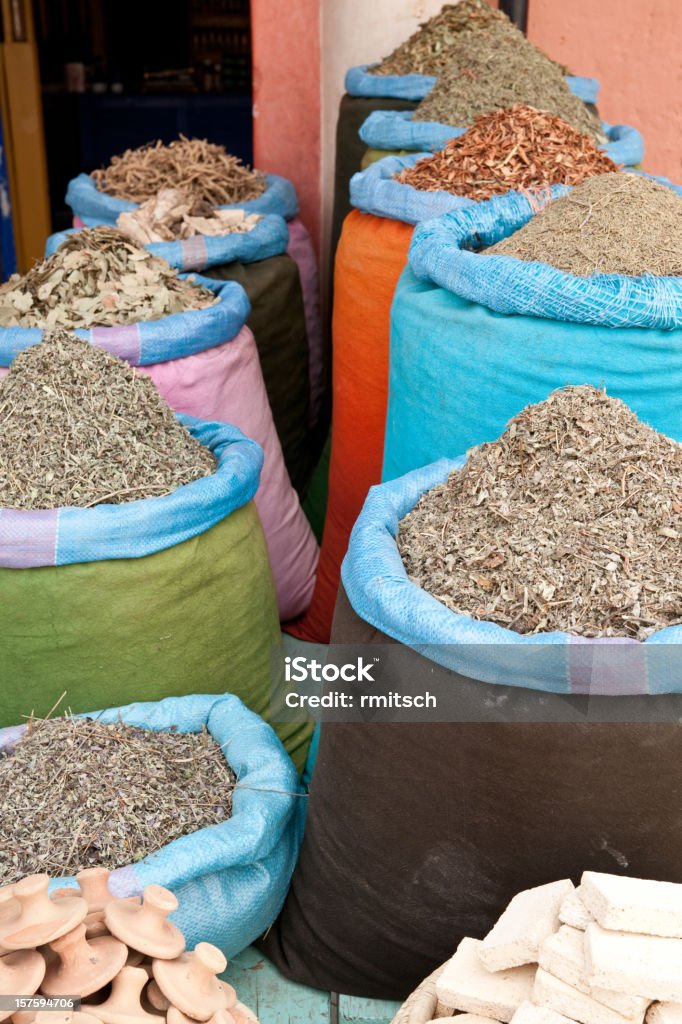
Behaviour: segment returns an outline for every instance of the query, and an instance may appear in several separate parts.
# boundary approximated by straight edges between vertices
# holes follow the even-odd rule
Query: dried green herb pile
[[[512,108],[478,116],[472,126],[461,136],[451,139],[443,149],[396,174],[396,180],[423,191],[444,191],[478,200],[483,200],[515,190],[543,190],[554,184],[578,184],[590,176],[617,170],[617,165],[596,146],[593,140],[557,117],[526,105],[519,105]]]
[[[73,232],[53,254],[35,265],[24,276],[14,275],[0,288],[0,327],[85,328],[129,324],[159,319],[174,313],[205,308],[218,302],[213,292],[179,276],[177,271],[165,261],[138,247],[115,227],[100,227]]]
[[[259,197],[266,189],[266,175],[244,165],[240,159],[228,153],[223,146],[200,139],[189,139],[182,135],[178,139],[167,145],[159,141],[134,149],[130,149],[115,157],[106,168],[95,170],[92,175],[98,190],[118,198],[139,202],[151,198],[163,188],[172,187],[189,191],[197,198],[214,206],[247,201]]]
[[[674,276],[682,276],[682,198],[665,186],[636,174],[618,172],[590,178],[531,218],[522,228],[484,251],[485,255],[500,254],[527,261],[541,261],[561,270],[582,276],[598,273],[608,274]]]
[[[262,220],[262,216],[237,209],[219,209],[195,197],[191,192],[180,189],[165,188],[132,211],[121,213],[117,220],[117,228],[137,245],[144,246],[149,244],[185,239],[199,235],[212,236],[248,233]]]
[[[516,31],[515,26],[505,14],[492,8],[485,0],[462,0],[458,3],[444,5],[439,13],[421,25],[418,30],[378,64],[369,69],[374,75],[403,75],[413,73],[437,76],[447,67],[449,49],[462,33],[470,34],[481,32],[494,23],[501,30]]]
[[[466,127],[479,115],[521,104],[526,104],[560,117],[578,130],[601,140],[601,127],[598,116],[572,93],[565,79],[563,70],[532,44],[518,30],[512,31],[494,21],[480,32],[459,34],[448,48],[446,66],[442,69],[435,86],[414,112],[413,119]]]
[[[237,781],[219,745],[208,733],[186,734],[175,731],[153,732],[118,723],[106,725],[96,720],[69,717],[47,721],[30,721],[28,732],[9,757],[0,757],[0,885],[13,883],[28,874],[46,872],[61,876],[71,875],[86,867],[103,866],[112,869],[140,860],[176,838],[229,819],[232,812],[232,795]]]
[[[409,578],[455,612],[495,623],[524,634],[558,630],[586,637],[630,637],[642,640],[659,629],[682,622],[682,446],[642,423],[625,404],[587,385],[555,391],[544,402],[529,406],[513,419],[499,439],[472,450],[463,469],[452,474],[447,482],[428,491],[400,524],[398,546]]]
[[[0,385],[0,507],[20,509],[48,509],[66,506],[87,507],[100,503],[119,504],[134,500],[165,495],[183,485],[214,473],[216,458],[179,423],[150,380],[113,355],[63,330],[46,334],[42,341],[19,354]]]

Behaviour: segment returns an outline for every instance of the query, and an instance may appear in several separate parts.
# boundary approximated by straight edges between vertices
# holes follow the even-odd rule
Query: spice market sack
[[[310,395],[310,418],[316,423],[322,408],[325,387],[326,361],[319,306],[319,281],[316,257],[309,233],[298,216],[299,207],[295,188],[292,182],[279,175],[263,175],[265,186],[263,193],[254,199],[220,205],[221,210],[237,209],[252,213],[282,217],[287,223],[289,231],[287,250],[299,269],[300,285],[303,295],[309,353]],[[69,182],[65,199],[74,214],[74,227],[115,224],[120,214],[134,210],[138,203],[108,195],[98,189],[92,175],[82,173]],[[207,248],[211,254],[218,252],[218,246],[207,239]],[[244,256],[232,257],[244,262]],[[185,269],[203,269],[186,265]]]
[[[146,249],[181,271],[205,271],[210,279],[235,281],[243,287],[251,306],[246,322],[255,338],[271,411],[290,478],[298,492],[304,489],[310,471],[309,432],[310,387],[308,361],[308,340],[299,273],[295,263],[286,253],[289,235],[286,223],[278,215],[266,215],[250,231],[214,237],[196,235],[183,240],[145,244]],[[50,256],[69,236],[70,231],[50,236],[45,253]],[[130,238],[128,225],[121,222],[119,229]],[[197,415],[205,414],[200,408],[188,410]]]
[[[413,240],[409,263],[397,286],[391,317],[390,374],[383,479],[392,479],[444,456],[454,456],[499,433],[518,408],[542,398],[556,386],[591,383],[624,400],[648,424],[676,439],[682,439],[682,409],[678,398],[682,384],[682,278],[615,274],[573,275],[538,261],[528,262],[502,255],[486,255],[476,251],[506,238],[531,221],[535,209],[525,196],[510,195],[503,209],[492,199],[422,225]],[[552,192],[556,198],[570,191],[557,185]]]
[[[377,111],[369,116],[360,129],[360,136],[370,150],[363,161],[363,167],[387,155],[417,151],[435,151],[443,148],[450,139],[463,135],[467,129],[439,123],[413,120],[410,112],[396,111]],[[640,132],[628,125],[613,125],[603,122],[602,129],[607,141],[601,148],[617,165],[634,166],[641,164],[644,157],[644,141]]]
[[[96,713],[98,723],[121,723],[157,732],[170,729],[183,733],[200,733],[203,729],[220,745],[238,781],[232,797],[232,816],[223,822],[177,838],[142,860],[116,868],[108,877],[110,892],[117,897],[140,896],[147,885],[159,885],[171,890],[181,904],[171,919],[185,934],[188,949],[203,941],[216,945],[229,957],[235,956],[269,927],[283,902],[297,855],[303,827],[304,802],[294,766],[270,727],[232,694],[216,695],[200,694],[177,698],[172,697],[156,702],[138,702]],[[26,724],[0,730],[0,754],[11,755],[27,729]],[[62,888],[76,879],[54,878],[51,889]]]
[[[463,704],[482,709],[473,722],[322,723],[302,851],[282,915],[262,945],[283,974],[302,984],[364,996],[401,999],[448,957],[464,935],[485,935],[515,893],[557,878],[579,877],[583,869],[609,872],[626,866],[633,875],[682,881],[677,850],[682,839],[682,823],[669,812],[670,795],[682,787],[682,728],[679,724],[679,695],[653,697],[680,685],[674,673],[647,679],[646,668],[661,664],[646,654],[665,639],[660,632],[652,644],[627,645],[633,654],[627,664],[640,671],[630,697],[605,697],[606,702],[628,700],[627,721],[551,721],[543,716],[553,689],[570,696],[571,706],[587,716],[587,694],[614,691],[622,679],[604,671],[603,645],[577,638],[523,637],[470,618],[467,623],[408,579],[396,542],[399,521],[414,508],[421,496],[465,461],[445,460],[373,489],[353,531],[332,631],[332,644],[402,644],[416,671],[430,671],[429,653],[447,654],[460,673],[451,677]],[[530,644],[548,653],[547,676],[510,678],[509,642]],[[671,716],[649,721],[648,706],[659,708],[663,700]],[[679,641],[679,627],[665,631],[671,642]],[[499,721],[499,706],[510,719],[522,707],[516,720]]]
[[[63,691],[73,712],[132,701],[141,693],[150,698],[229,688],[255,712],[267,717],[271,690],[270,646],[279,640],[278,615],[267,549],[253,499],[264,459],[260,448],[233,426],[180,416],[194,437],[215,454],[219,461],[215,473],[164,496],[115,505],[28,510],[4,508],[0,511],[0,593],[3,610],[0,674],[4,680],[0,725],[11,725],[33,712],[46,713]],[[294,757],[304,757],[305,736],[284,726],[279,734]]]
[[[417,154],[404,157],[387,157],[351,179],[351,199],[355,208],[345,222],[336,258],[333,321],[333,409],[328,502],[316,584],[310,611],[293,629],[302,639],[328,643],[341,566],[352,528],[370,487],[381,480],[388,394],[390,311],[395,289],[405,264],[414,225],[450,211],[477,204],[472,200],[442,192],[423,192],[394,180],[395,175],[429,154]],[[495,201],[504,204],[505,198]]]
[[[265,450],[265,466],[255,499],[265,533],[276,586],[281,619],[286,620],[301,614],[310,604],[317,560],[317,546],[288,476],[266,394],[254,338],[245,323],[249,310],[249,302],[241,286],[232,282],[220,284],[202,277],[195,280],[210,289],[219,297],[218,303],[205,309],[175,314],[156,320],[110,327],[95,327],[81,334],[94,344],[107,349],[150,376],[169,405],[178,412],[234,424]],[[39,328],[0,327],[0,376],[4,376],[17,353],[38,342],[43,334]]]

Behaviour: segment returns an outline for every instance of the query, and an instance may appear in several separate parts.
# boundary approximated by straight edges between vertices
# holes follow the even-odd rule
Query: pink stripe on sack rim
[[[196,271],[205,269],[208,263],[208,257],[206,241],[202,235],[196,235],[181,241],[182,253],[182,264],[183,270],[192,270]]]
[[[137,874],[133,865],[127,865],[121,868],[114,869],[111,873],[108,879],[109,888],[111,892],[115,897],[119,898],[142,895],[144,887]]]
[[[0,509],[0,567],[21,569],[56,565],[56,557],[59,510],[26,510]]]
[[[140,324],[131,324],[111,327],[96,327],[91,330],[91,343],[108,351],[133,365],[139,365],[141,352]]]
[[[568,648],[568,669],[570,693],[591,696],[615,696],[644,695],[648,693],[647,649],[645,644],[629,638],[605,638],[593,639],[571,636]]]

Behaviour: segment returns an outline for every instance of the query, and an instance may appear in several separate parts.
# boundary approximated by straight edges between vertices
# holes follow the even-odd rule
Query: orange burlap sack
[[[335,261],[333,324],[333,387],[332,436],[327,509],[316,584],[309,612],[288,630],[303,640],[328,643],[340,576],[340,566],[346,551],[350,533],[370,487],[381,482],[388,389],[391,305],[398,279],[406,264],[413,226],[353,210],[345,219]]]

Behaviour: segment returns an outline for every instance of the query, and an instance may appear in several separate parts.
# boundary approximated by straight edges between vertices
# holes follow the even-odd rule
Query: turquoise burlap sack
[[[503,256],[484,256],[472,249],[491,244],[525,224],[533,213],[527,198],[511,193],[502,204],[490,200],[417,226],[407,267],[398,282],[391,313],[390,369],[383,480],[393,479],[442,457],[454,457],[474,445],[498,437],[510,419],[528,404],[542,401],[555,387],[590,383],[625,401],[644,422],[682,442],[682,279],[612,275],[576,277],[538,262],[526,262]]]
[[[452,459],[445,458],[371,489],[353,530],[341,573],[344,589],[355,613],[375,628],[440,665],[481,682],[563,694],[623,696],[682,693],[677,650],[682,640],[682,626],[672,626],[654,633],[643,642],[629,639],[591,639],[558,632],[524,635],[490,622],[480,621],[452,611],[408,578],[396,542],[400,520],[410,512],[424,493],[447,479],[451,472],[461,468],[467,460],[462,456]]]
[[[76,217],[80,217],[85,226],[95,226],[99,224],[115,224],[119,214],[136,208],[139,203],[113,197],[98,190],[93,179],[89,174],[82,173],[69,182],[65,199]],[[263,194],[252,200],[230,204],[224,204],[220,209],[241,209],[250,213],[275,214],[289,220],[296,216],[298,209],[298,202],[294,185],[289,180],[277,175],[267,174],[266,178],[267,186]]]
[[[378,75],[370,73],[373,65],[362,65],[349,68],[345,77],[345,90],[350,96],[393,98],[415,101],[422,101],[432,89],[436,82],[436,77],[415,73],[403,75]],[[572,92],[586,103],[596,104],[599,92],[599,83],[597,79],[566,75],[566,81]]]
[[[454,127],[443,123],[414,120],[412,111],[374,111],[368,117],[359,130],[360,138],[372,149],[382,151],[435,151],[443,148],[450,139],[462,136],[468,129],[464,127]],[[602,129],[607,141],[600,147],[617,165],[634,166],[640,164],[644,157],[644,141],[640,132],[630,125],[613,125],[603,122]]]
[[[88,715],[107,723],[121,721],[127,724],[156,731],[174,728],[183,733],[199,733],[204,726],[222,748],[238,780],[233,799],[232,818],[175,840],[139,862],[116,869],[110,876],[110,890],[118,897],[140,895],[146,885],[157,883],[171,890],[179,900],[179,908],[171,917],[185,936],[188,950],[202,940],[215,944],[229,958],[239,953],[271,925],[282,906],[297,858],[303,830],[305,802],[293,763],[270,727],[235,696],[228,694],[171,698],[151,703],[137,703]],[[26,725],[0,730],[0,753],[10,754],[25,729]],[[71,879],[53,879],[52,889],[76,883]]]
[[[181,240],[147,244],[145,248],[177,269],[188,272],[202,271],[220,265],[236,262],[248,264],[286,253],[289,242],[289,229],[284,219],[280,215],[266,214],[250,231],[216,236],[197,235]],[[52,255],[73,230],[51,234],[46,243],[46,257]],[[89,217],[87,226],[96,227],[103,223]]]

